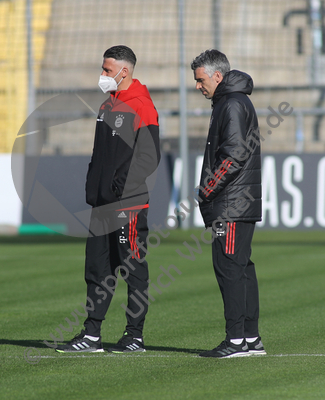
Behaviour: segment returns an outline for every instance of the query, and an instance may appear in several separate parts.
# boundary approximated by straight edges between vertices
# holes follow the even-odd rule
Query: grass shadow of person
[[[28,339],[30,340],[22,340],[4,339],[0,339],[0,345],[6,345],[19,346],[27,348],[28,347],[40,349],[44,349],[48,348],[51,349],[55,349],[60,343],[48,343],[52,345],[52,347],[43,342],[45,341],[40,339],[36,340]],[[164,352],[170,352],[187,353],[195,355],[204,350],[202,349],[196,349],[182,348],[166,346],[157,346],[153,345],[149,346],[146,345],[145,347],[147,351]],[[110,347],[115,345],[115,343],[102,342],[103,347],[105,350]]]

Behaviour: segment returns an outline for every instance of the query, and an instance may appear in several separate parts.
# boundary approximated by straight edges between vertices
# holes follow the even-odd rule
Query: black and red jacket
[[[206,226],[210,226],[219,217],[226,221],[242,221],[253,222],[261,220],[261,172],[260,139],[257,116],[253,105],[247,95],[251,94],[253,87],[253,82],[250,76],[240,71],[232,70],[226,74],[216,89],[212,101],[213,108],[205,152],[200,183],[199,196],[201,200],[200,209]]]
[[[158,115],[147,88],[134,78],[128,89],[111,93],[110,97],[101,105],[97,120],[93,152],[87,175],[86,186],[86,202],[94,207],[110,204],[116,209],[121,208],[122,204],[141,205],[148,203],[148,190],[146,184],[146,178],[156,170],[160,159]]]

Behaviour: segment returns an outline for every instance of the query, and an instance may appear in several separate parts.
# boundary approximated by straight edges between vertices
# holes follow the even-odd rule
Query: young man
[[[136,62],[136,57],[132,50],[125,46],[114,46],[105,51],[99,85],[104,93],[109,92],[109,98],[101,105],[97,121],[93,152],[87,175],[86,190],[86,200],[93,208],[86,248],[85,278],[87,285],[87,305],[88,317],[84,323],[84,330],[67,344],[57,347],[58,352],[103,352],[101,341],[101,327],[114,293],[119,272],[128,285],[128,305],[125,309],[127,322],[124,334],[117,344],[107,350],[116,353],[145,351],[142,334],[145,317],[148,309],[148,266],[145,260],[146,240],[148,233],[147,218],[149,199],[146,178],[156,170],[160,159],[158,116],[146,86],[133,78],[133,72]]]
[[[256,221],[261,220],[261,174],[260,143],[257,117],[253,106],[247,95],[252,94],[253,82],[250,76],[242,72],[230,69],[229,61],[224,54],[216,50],[207,50],[194,59],[191,65],[196,83],[196,87],[207,99],[211,99],[213,108],[203,164],[199,192],[200,208],[206,227],[212,227],[213,237],[212,250],[214,271],[222,294],[226,324],[226,339],[218,346],[212,350],[203,352],[199,356],[223,358],[266,354],[258,330],[259,307],[258,288],[254,263],[250,260],[252,239]]]

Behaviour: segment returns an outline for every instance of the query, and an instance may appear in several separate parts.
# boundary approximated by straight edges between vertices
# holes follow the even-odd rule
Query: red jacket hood
[[[151,98],[148,90],[146,86],[141,84],[138,79],[133,79],[132,83],[127,90],[123,90],[111,93],[109,98],[101,105],[100,109],[103,110],[109,105],[111,106],[108,108],[114,107],[114,111],[126,111],[125,105],[131,108],[140,118],[139,127],[143,122],[146,126],[150,125],[154,125],[158,126],[158,115]],[[116,103],[115,99],[118,100]]]
[[[126,102],[132,99],[142,97],[142,96],[147,98],[151,100],[151,98],[148,90],[146,86],[141,84],[139,80],[135,79],[133,79],[131,84],[127,90],[123,90],[115,92],[113,96],[124,102]]]
[[[152,125],[158,125],[158,115],[151,98],[148,90],[146,86],[141,84],[138,79],[133,79],[132,83],[127,90],[124,90],[113,93],[111,96],[117,99],[121,104],[125,104],[133,109],[140,118],[139,127],[142,123],[147,126]]]

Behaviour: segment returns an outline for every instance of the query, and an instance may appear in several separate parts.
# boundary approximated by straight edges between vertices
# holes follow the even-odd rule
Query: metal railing
[[[302,153],[304,150],[305,139],[304,128],[304,118],[307,116],[318,116],[325,117],[325,108],[294,108],[289,115],[295,118],[295,148],[297,153]],[[160,119],[160,126],[161,136],[164,137],[165,135],[164,129],[165,125],[165,119],[171,117],[175,117],[179,115],[179,110],[170,110],[162,109],[158,111]],[[190,117],[211,116],[211,109],[201,109],[187,110],[187,115]],[[256,108],[256,113],[258,117],[266,117],[272,114],[268,108]]]

